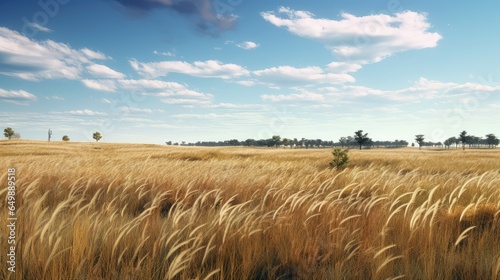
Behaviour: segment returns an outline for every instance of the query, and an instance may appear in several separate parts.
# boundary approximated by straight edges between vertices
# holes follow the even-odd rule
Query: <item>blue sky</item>
[[[92,132],[100,131],[105,142],[163,143],[167,141],[184,141],[269,138],[276,134],[284,137],[335,140],[361,129],[375,140],[403,139],[411,142],[416,134],[424,134],[429,141],[441,141],[464,130],[479,137],[491,132],[500,135],[500,82],[498,49],[500,18],[495,14],[500,4],[494,1],[477,3],[449,1],[325,1],[173,0],[44,0],[38,1],[9,0],[0,2],[0,127],[11,127],[25,139],[45,140],[49,127],[56,141],[66,134],[74,141],[92,141]]]

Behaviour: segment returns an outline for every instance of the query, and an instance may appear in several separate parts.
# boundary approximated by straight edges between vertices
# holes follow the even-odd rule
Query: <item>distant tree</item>
[[[339,140],[339,142],[342,148],[345,146],[348,146],[348,139],[345,137],[341,137]]]
[[[100,132],[97,132],[93,133],[93,139],[97,140],[95,141],[97,142],[102,138],[102,134],[101,136]]]
[[[424,143],[424,139],[425,141],[424,135],[420,134],[415,136],[415,140],[419,145],[419,149],[421,149],[421,148]]]
[[[493,134],[487,134],[486,137],[486,141],[488,145],[489,148],[496,147],[494,146],[498,145],[499,139]]]
[[[281,137],[278,135],[274,135],[273,137],[272,135],[271,141],[272,145],[276,147],[280,145],[281,143]]]
[[[463,150],[465,150],[465,146],[467,142],[468,138],[467,132],[466,131],[462,131],[459,136],[459,138],[462,144]]]
[[[14,134],[15,133],[13,129],[9,127],[8,127],[4,129],[4,136],[8,138],[10,140]]]
[[[444,141],[445,147],[446,145],[449,149],[452,144],[457,144],[457,138],[455,137],[451,137]]]
[[[411,146],[414,147],[415,147],[415,143],[412,142]]]
[[[52,134],[52,132],[49,128],[48,133],[48,142],[50,142]]]
[[[359,130],[355,132],[354,138],[358,143],[361,151],[361,149],[363,144],[371,140],[368,136],[367,138],[368,133],[363,134],[363,130]]]
[[[282,142],[284,146],[288,146],[292,144],[293,143],[291,139],[285,138],[282,140]]]
[[[65,134],[62,138],[63,141],[70,141],[70,138],[66,135]]]

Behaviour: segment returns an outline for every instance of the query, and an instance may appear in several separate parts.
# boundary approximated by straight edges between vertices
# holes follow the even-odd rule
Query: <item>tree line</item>
[[[468,135],[466,131],[462,131],[457,137],[451,137],[445,140],[444,143],[438,142],[439,143],[425,142],[425,136],[421,134],[415,136],[415,140],[419,145],[419,149],[423,146],[428,146],[432,144],[432,146],[443,146],[448,149],[454,144],[457,149],[460,144],[464,150],[467,145],[470,148],[478,148],[483,147],[494,148],[500,144],[499,138],[492,133],[485,135],[485,138],[480,137],[472,135]]]
[[[283,138],[279,135],[275,135],[267,139],[251,139],[251,138],[241,141],[235,139],[220,141],[199,141],[192,143],[188,143],[184,141],[180,142],[171,142],[173,141],[164,142],[168,145],[191,146],[207,146],[211,147],[216,146],[242,146],[265,147],[302,148],[342,147],[343,148],[381,147],[390,148],[394,148],[407,147],[409,143],[405,140],[383,141],[374,141],[368,137],[368,133],[363,133],[363,130],[359,130],[352,136],[348,136],[342,137],[337,141],[317,139],[295,138]]]

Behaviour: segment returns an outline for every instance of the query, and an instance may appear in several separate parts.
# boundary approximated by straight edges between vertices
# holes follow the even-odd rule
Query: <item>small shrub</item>
[[[335,148],[332,152],[333,156],[334,156],[333,160],[329,163],[331,168],[333,168],[340,169],[345,167],[349,160],[348,155],[348,149]]]

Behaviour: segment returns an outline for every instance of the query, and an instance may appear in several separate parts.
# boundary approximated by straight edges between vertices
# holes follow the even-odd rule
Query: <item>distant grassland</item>
[[[16,141],[0,141],[1,216],[7,224],[7,168],[17,168],[17,273],[8,273],[6,262],[8,227],[0,227],[1,260],[0,279],[500,279],[500,149],[471,150],[379,149],[350,151],[350,164],[342,172],[329,168],[331,149],[217,148],[182,147],[125,144]]]

